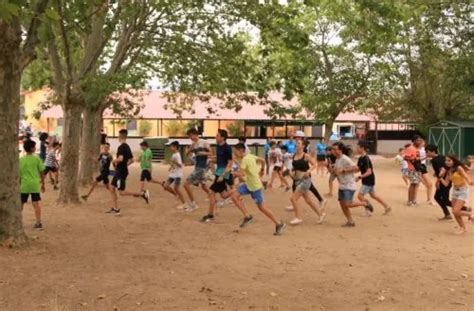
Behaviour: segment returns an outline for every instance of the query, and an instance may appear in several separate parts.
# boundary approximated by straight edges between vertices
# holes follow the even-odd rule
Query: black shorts
[[[152,176],[150,171],[148,170],[142,170],[141,174],[140,181],[142,181],[142,182],[146,180],[147,182],[148,180],[148,182],[152,180]]]
[[[31,198],[32,202],[36,202],[41,201],[41,198],[40,193],[31,193]],[[21,203],[24,204],[28,202],[28,199],[30,195],[30,193],[21,193],[20,197],[21,199]]]
[[[326,160],[326,155],[317,155],[317,160],[318,162],[322,162]]]
[[[425,174],[429,173],[428,172],[427,167],[425,164],[421,164],[420,167],[420,171],[422,175]]]
[[[53,172],[53,173],[57,172],[57,168],[55,167],[50,167],[46,166],[44,172],[45,175],[49,173],[49,172]]]
[[[171,185],[178,186],[181,184],[181,178],[177,177],[169,177],[167,181],[168,185],[171,186]]]
[[[221,193],[227,191],[227,186],[233,186],[234,184],[233,176],[231,175],[230,174],[229,178],[225,179],[224,180],[220,182],[218,181],[219,177],[215,175],[215,179],[213,183],[210,187],[211,190],[215,193]]]
[[[100,183],[101,182],[103,182],[104,185],[108,185],[109,183],[109,174],[107,173],[101,173],[100,175],[96,177],[96,181]]]
[[[126,183],[127,175],[119,175],[117,174],[113,177],[111,185],[118,189],[116,190],[122,191],[126,189]]]

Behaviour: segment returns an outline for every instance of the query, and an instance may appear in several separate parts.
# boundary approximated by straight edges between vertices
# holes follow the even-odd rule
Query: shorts
[[[337,180],[337,175],[335,173],[331,172],[329,178],[329,182],[333,182],[336,178]]]
[[[425,164],[421,164],[419,167],[419,172],[423,175],[428,173],[427,168],[427,167]]]
[[[46,166],[44,172],[45,175],[49,173],[49,172],[53,172],[54,173],[58,171],[59,170],[55,167],[50,167]]]
[[[142,182],[146,180],[147,182],[148,180],[148,182],[152,180],[152,176],[150,171],[146,169],[141,171],[140,181],[142,181]]]
[[[22,205],[28,202],[28,199],[30,195],[31,194],[31,198],[32,202],[36,202],[41,201],[41,198],[40,193],[22,193],[20,195]]]
[[[95,180],[100,183],[101,182],[103,182],[104,185],[108,185],[109,183],[109,174],[107,173],[102,173],[98,176],[97,176]]]
[[[363,184],[359,190],[359,194],[364,195],[368,194],[369,193],[374,193],[375,191],[375,186],[364,185]]]
[[[230,176],[228,178],[224,178],[223,181],[218,181],[219,177],[220,176],[215,176],[215,179],[213,183],[210,187],[211,190],[215,193],[221,193],[227,191],[227,186],[233,186],[233,184],[234,184],[232,175],[228,175]]]
[[[250,195],[257,205],[258,204],[262,204],[264,200],[262,188],[255,191],[250,191],[247,186],[247,185],[243,183],[239,186],[238,191],[240,195]]]
[[[409,176],[409,172],[408,168],[402,168],[401,170],[402,176],[408,177]]]
[[[309,190],[311,187],[312,182],[310,178],[305,178],[303,179],[295,180],[295,191],[304,193],[309,191]]]
[[[168,185],[170,185],[179,186],[181,183],[181,177],[169,177],[167,181]]]
[[[348,202],[352,202],[355,192],[354,190],[350,190],[346,189],[343,190],[339,189],[338,192],[338,200],[341,201]]]
[[[459,188],[453,188],[452,193],[452,200],[461,200],[465,202],[469,201],[468,200],[469,194],[469,187],[467,186]]]
[[[413,170],[408,172],[408,177],[410,181],[410,184],[419,184],[420,182],[420,177],[421,173],[415,170]]]
[[[124,191],[126,188],[126,183],[127,175],[123,176],[116,174],[113,178],[111,184],[116,188],[120,191]]]
[[[207,168],[195,168],[192,173],[188,176],[187,181],[191,184],[195,186],[197,186],[206,182],[206,174]]]
[[[326,160],[326,155],[317,155],[317,160],[318,162],[322,162]]]

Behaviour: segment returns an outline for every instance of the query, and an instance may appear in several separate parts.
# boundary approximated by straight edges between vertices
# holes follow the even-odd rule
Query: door
[[[460,157],[461,155],[461,128],[457,127],[431,127],[429,134],[429,143],[437,146],[440,153],[444,155],[450,154],[454,154]]]

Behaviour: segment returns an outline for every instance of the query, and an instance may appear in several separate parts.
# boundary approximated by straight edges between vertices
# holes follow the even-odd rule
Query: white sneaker
[[[298,225],[302,223],[303,221],[302,219],[296,218],[290,221],[290,225]]]
[[[284,208],[286,209],[284,210],[289,211],[294,211],[294,207],[291,205]]]
[[[177,206],[176,209],[181,210],[182,210],[186,209],[187,205],[185,204],[181,204]]]
[[[226,202],[223,200],[221,200],[216,203],[216,204],[218,208],[222,208],[225,204]]]
[[[193,211],[199,208],[199,207],[195,202],[191,202],[190,204],[189,202],[185,208],[186,211],[189,212]]]
[[[318,222],[316,223],[320,224],[323,224],[327,215],[326,213],[322,213],[320,217],[319,218]]]

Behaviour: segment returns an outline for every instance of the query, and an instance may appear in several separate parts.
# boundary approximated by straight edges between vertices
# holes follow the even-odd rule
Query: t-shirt
[[[420,147],[418,150],[418,156],[422,159],[424,160],[421,160],[421,163],[426,165],[427,160],[426,159],[426,152],[425,147]]]
[[[40,193],[41,172],[43,172],[45,168],[43,163],[40,158],[35,155],[26,155],[21,158],[19,163],[20,171],[20,193]]]
[[[133,159],[133,155],[129,146],[127,143],[123,143],[118,147],[117,154],[117,159],[119,156],[123,156],[123,160],[119,163],[117,164],[116,171],[117,175],[125,176],[128,175],[128,161],[132,159]]]
[[[274,165],[275,166],[279,166],[281,167],[283,163],[282,162],[282,154],[281,149],[277,147],[277,148],[272,149],[269,151],[269,155],[270,163]],[[289,151],[288,153],[290,153]]]
[[[281,156],[284,167],[290,170],[292,170],[292,155],[288,153],[282,153],[282,155]]]
[[[200,155],[197,153],[202,152],[209,152],[211,147],[209,143],[206,140],[200,139],[198,141],[193,143],[191,147],[193,152],[195,156],[195,167],[198,168],[207,168],[208,162],[208,155]]]
[[[151,170],[152,168],[151,161],[153,156],[150,148],[148,148],[144,150],[140,156],[140,166],[142,170]]]
[[[354,174],[353,172],[345,172],[347,173],[342,173],[337,175],[337,177],[339,184],[339,189],[342,190],[356,190],[356,184]],[[343,155],[338,159],[337,159],[335,163],[334,168],[338,170],[347,169],[351,167],[355,166],[355,164],[348,156],[344,155]]]
[[[44,163],[46,167],[55,168],[59,167],[58,166],[58,161],[56,157],[56,150],[52,149],[46,155],[45,163]]]
[[[226,143],[217,146],[217,153],[216,151],[217,158],[216,160],[217,164],[216,175],[219,176],[224,172],[228,164],[228,162],[232,160],[232,150],[231,146]]]
[[[326,151],[327,145],[323,143],[318,143],[316,146],[317,151],[317,155],[326,155]]]
[[[288,153],[293,154],[296,152],[296,145],[295,141],[291,140],[285,143],[285,145],[287,148]]]
[[[40,146],[40,155],[39,153],[40,159],[43,159],[41,160],[45,161],[47,152],[47,144],[48,146],[47,142],[43,141],[41,141]]]
[[[257,162],[257,156],[250,154],[246,154],[243,158],[240,165],[241,169],[245,172],[245,183],[250,191],[257,191],[263,187],[259,174],[261,168],[260,167]]]
[[[112,156],[108,153],[101,153],[98,159],[100,167],[100,170],[101,174],[108,175],[109,175],[110,171],[110,165],[112,161]]]
[[[440,177],[440,172],[443,167],[447,172],[448,170],[448,169],[445,164],[445,156],[441,155],[438,155],[433,158],[432,157],[431,163],[436,177]]]
[[[416,161],[417,153],[417,149],[412,145],[405,149],[405,158],[408,164],[408,169],[411,171],[415,169],[414,162]]]
[[[177,152],[173,154],[170,159],[171,161],[171,169],[169,175],[170,178],[182,178],[183,174],[183,164],[181,156],[182,155],[178,152]],[[179,164],[181,166],[179,166],[175,164]]]
[[[364,156],[359,157],[357,164],[358,167],[361,173],[361,174],[365,174],[368,171],[369,167],[372,171],[372,174],[366,177],[362,178],[362,184],[368,186],[374,186],[375,184],[375,177],[372,163],[368,155],[364,155]]]
[[[264,146],[264,151],[265,157],[269,157],[268,156],[270,150],[270,146],[269,143],[266,143]]]

